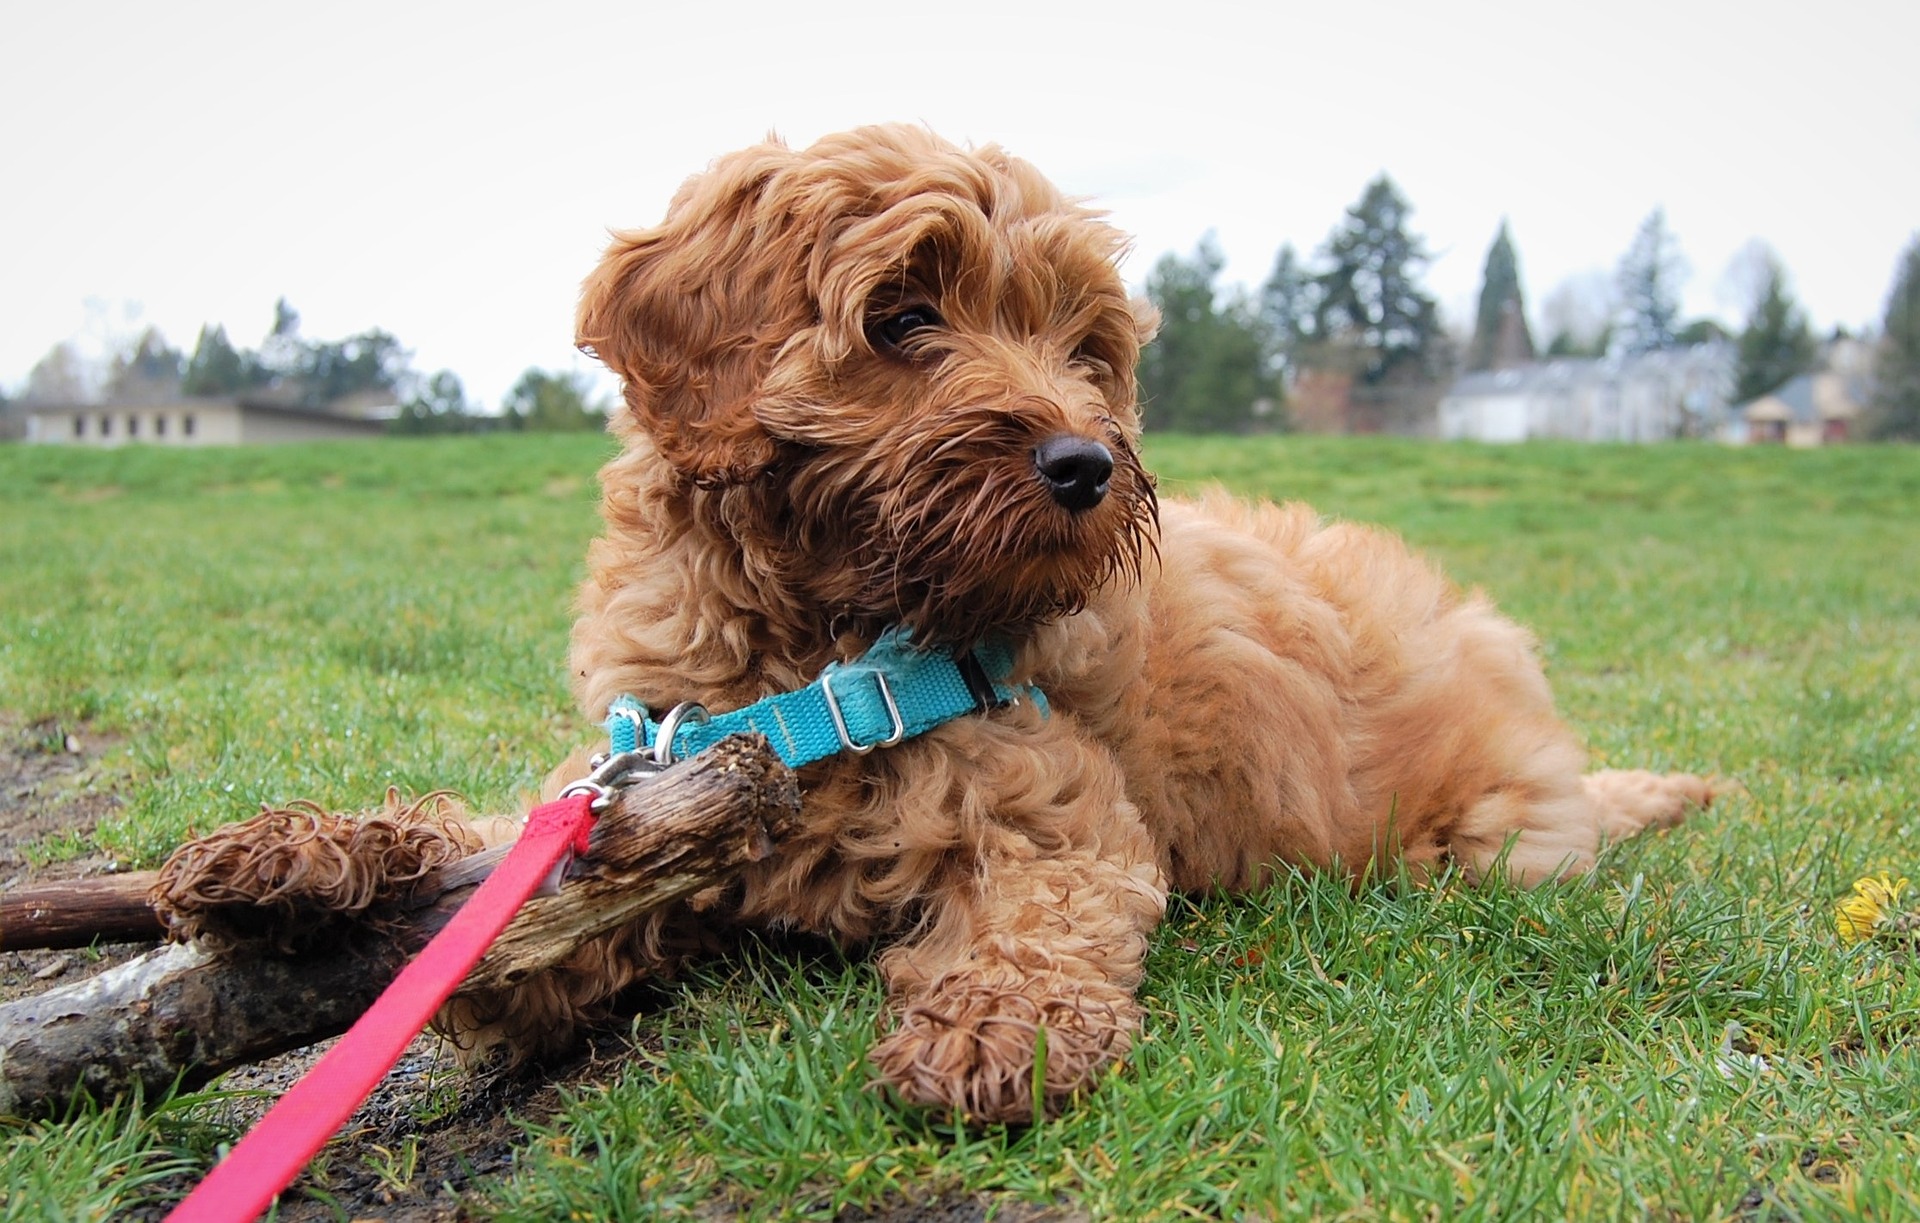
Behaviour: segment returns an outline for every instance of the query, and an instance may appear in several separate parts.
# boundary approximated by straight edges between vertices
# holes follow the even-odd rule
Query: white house
[[[1454,383],[1438,406],[1438,433],[1441,438],[1507,442],[1541,439],[1636,442],[1719,436],[1725,426],[1737,359],[1732,344],[1712,343],[1625,357],[1591,359],[1563,358],[1466,375]]]
[[[361,412],[302,406],[265,397],[195,397],[174,396],[152,402],[96,404],[24,404],[25,440],[30,443],[111,446],[142,444],[179,446],[293,442],[375,437],[385,433],[385,415],[376,404]]]

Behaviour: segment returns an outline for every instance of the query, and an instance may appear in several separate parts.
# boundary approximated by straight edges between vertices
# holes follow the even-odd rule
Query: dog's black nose
[[[1106,496],[1113,467],[1113,456],[1106,446],[1096,441],[1060,433],[1037,446],[1034,456],[1035,467],[1056,502],[1067,510],[1080,511],[1093,508]]]

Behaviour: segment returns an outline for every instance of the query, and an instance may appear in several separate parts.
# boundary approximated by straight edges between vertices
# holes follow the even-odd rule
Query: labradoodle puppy
[[[1134,365],[1157,320],[1128,294],[1114,264],[1125,238],[998,147],[962,150],[912,126],[837,134],[799,152],[774,141],[723,158],[685,184],[659,226],[620,233],[585,285],[577,339],[625,381],[625,403],[612,425],[624,449],[602,469],[604,534],[593,543],[570,660],[581,705],[596,720],[624,693],[658,712],[688,699],[720,712],[804,686],[896,625],[931,650],[1007,643],[1015,682],[1037,684],[1051,711],[1030,700],[959,718],[895,746],[806,766],[804,828],[732,886],[588,948],[566,967],[507,995],[458,1003],[450,1022],[523,1050],[560,1039],[615,992],[733,924],[799,928],[857,944],[879,940],[892,1021],[872,1060],[902,1098],[984,1119],[1030,1119],[1037,1033],[1045,1029],[1044,1107],[1057,1105],[1125,1051],[1139,1026],[1142,959],[1169,892],[1257,888],[1281,866],[1354,872],[1401,862],[1418,878],[1450,859],[1473,877],[1499,869],[1530,885],[1591,868],[1603,843],[1677,821],[1712,798],[1710,783],[1690,775],[1584,771],[1583,750],[1558,718],[1529,634],[1379,530],[1320,521],[1307,507],[1159,500],[1141,459]],[[584,755],[555,772],[562,782],[584,774]]]

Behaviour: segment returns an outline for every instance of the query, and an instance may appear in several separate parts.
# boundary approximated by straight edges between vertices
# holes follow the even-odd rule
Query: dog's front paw
[[[323,944],[377,907],[401,899],[414,883],[435,870],[481,848],[481,837],[466,823],[466,812],[452,795],[439,791],[408,803],[390,789],[384,808],[357,816],[329,813],[311,803],[297,802],[218,829],[178,848],[162,867],[150,901],[176,941],[195,940],[218,951],[246,944],[290,954]]]
[[[1073,1094],[1091,1085],[1101,1067],[1126,1053],[1139,1021],[1139,1008],[1129,993],[1053,975],[1000,982],[956,973],[902,1006],[897,1028],[876,1046],[871,1056],[878,1070],[906,1102],[919,1106],[952,1109],[981,1122],[1023,1122],[1054,1114]],[[1035,1083],[1039,1084],[1042,1108],[1035,1110]]]

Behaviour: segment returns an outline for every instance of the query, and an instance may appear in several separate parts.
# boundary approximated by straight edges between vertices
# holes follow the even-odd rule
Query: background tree
[[[376,328],[334,342],[304,342],[298,347],[291,379],[298,389],[302,400],[315,406],[335,403],[351,396],[368,393],[397,394],[408,378],[410,355],[390,333]]]
[[[1916,235],[1903,253],[1887,303],[1875,365],[1876,388],[1872,406],[1871,434],[1880,438],[1920,441],[1920,235]]]
[[[1203,236],[1190,259],[1169,252],[1156,263],[1146,278],[1145,291],[1161,316],[1155,339],[1141,352],[1138,373],[1143,410],[1148,422],[1157,427],[1190,428],[1184,390],[1204,360],[1205,334],[1214,321],[1214,283],[1225,263],[1211,232]]]
[[[1328,268],[1314,278],[1314,333],[1320,342],[1344,345],[1360,353],[1359,379],[1377,385],[1396,372],[1421,376],[1437,374],[1444,353],[1437,304],[1421,290],[1417,278],[1429,259],[1420,240],[1406,229],[1411,207],[1384,173],[1368,184],[1360,201],[1348,209],[1346,219],[1334,229],[1321,253]]]
[[[1793,378],[1814,368],[1818,349],[1804,312],[1790,294],[1785,271],[1776,257],[1769,254],[1764,281],[1749,308],[1746,324],[1738,339],[1738,360],[1734,401],[1742,404],[1776,389]]]
[[[1504,368],[1531,362],[1536,354],[1533,338],[1527,324],[1517,262],[1507,222],[1503,217],[1497,236],[1487,254],[1473,335],[1468,346],[1465,368],[1470,371]]]
[[[1138,372],[1146,421],[1153,427],[1189,431],[1243,431],[1258,423],[1280,423],[1278,412],[1262,420],[1261,405],[1271,410],[1280,398],[1279,380],[1271,367],[1272,353],[1256,307],[1241,294],[1221,295],[1215,285],[1225,262],[1211,233],[1202,239],[1191,259],[1169,254],[1161,258],[1147,278],[1146,293],[1162,314],[1161,332],[1143,352]]]
[[[179,392],[184,364],[183,355],[169,344],[156,328],[148,326],[140,335],[130,350],[116,355],[110,365],[105,393],[110,401],[153,401],[172,397]]]
[[[392,433],[408,435],[452,433],[473,431],[479,420],[466,396],[462,382],[453,372],[442,369],[426,379],[402,407],[389,426]]]
[[[268,384],[297,377],[305,356],[304,345],[300,336],[300,316],[284,296],[275,302],[273,323],[253,361],[256,370],[255,379],[258,384]]]
[[[188,358],[181,382],[182,393],[197,396],[217,396],[234,394],[256,384],[260,373],[257,357],[233,348],[222,325],[202,325],[192,356]]]
[[[605,427],[604,409],[590,401],[591,381],[585,373],[550,371],[529,367],[503,398],[504,415],[509,428],[545,431],[597,430]]]
[[[93,402],[97,398],[98,374],[85,360],[71,341],[61,341],[53,346],[29,372],[21,400],[30,404],[76,404]]]
[[[1726,342],[1734,339],[1734,335],[1716,319],[1702,316],[1688,321],[1676,334],[1676,344],[1682,346]]]
[[[202,331],[203,356],[198,345],[186,381],[200,393],[230,393],[250,387],[273,387],[307,405],[321,407],[363,394],[397,398],[413,380],[409,353],[393,335],[378,327],[335,341],[311,341],[302,337],[300,315],[283,296],[275,302],[273,324],[257,353],[236,352],[227,341],[222,327]]]
[[[1613,345],[1630,356],[1673,347],[1677,344],[1680,287],[1686,276],[1686,265],[1668,228],[1663,209],[1657,208],[1645,219],[1618,268],[1617,281],[1621,314]]]
[[[1261,290],[1259,314],[1268,334],[1268,342],[1275,363],[1286,368],[1295,367],[1301,354],[1314,338],[1313,328],[1315,288],[1314,277],[1302,263],[1293,246],[1288,242],[1278,252],[1273,269]]]
[[[1571,276],[1562,281],[1542,300],[1541,315],[1549,341],[1546,352],[1548,357],[1595,357],[1603,355],[1610,344],[1617,307],[1613,280],[1606,273],[1595,270]]]

